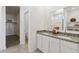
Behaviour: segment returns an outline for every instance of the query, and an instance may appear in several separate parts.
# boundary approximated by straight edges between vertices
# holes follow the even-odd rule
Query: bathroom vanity
[[[57,33],[59,34],[55,34],[51,33],[56,31],[51,31],[45,30],[37,31],[37,48],[41,51],[47,53],[78,53],[79,51],[79,7],[77,6],[70,6],[68,7],[67,7],[59,9],[52,11],[50,11],[51,18],[50,22],[51,21],[50,25],[51,29],[49,30],[53,30],[55,27],[59,27],[59,31],[64,31],[62,32]]]
[[[79,35],[77,34],[78,35],[74,34],[66,33],[61,33],[61,32],[58,34],[52,34],[52,31],[43,30],[41,31],[37,31],[37,48],[41,51],[45,53],[78,53],[79,51]]]

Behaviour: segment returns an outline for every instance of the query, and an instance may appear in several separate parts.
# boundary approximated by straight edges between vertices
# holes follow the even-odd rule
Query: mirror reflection
[[[67,30],[70,31],[79,31],[79,7],[77,6],[69,6],[71,7],[67,7],[65,8],[67,16],[66,20],[67,22]]]
[[[55,27],[59,27],[59,30],[63,30],[64,23],[63,25],[64,21],[64,9],[57,9],[59,10],[55,10],[53,13],[52,18],[53,26],[52,24],[53,28]]]

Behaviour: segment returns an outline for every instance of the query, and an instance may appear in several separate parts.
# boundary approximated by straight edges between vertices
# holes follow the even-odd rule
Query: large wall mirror
[[[53,27],[59,27],[59,30],[63,31],[63,30],[67,32],[69,31],[72,32],[72,31],[75,32],[79,32],[79,6],[66,6],[66,7],[58,9],[52,12],[51,12],[52,26]]]
[[[77,6],[70,6],[65,8],[66,16],[66,30],[69,31],[79,31],[79,7]]]
[[[51,13],[52,25],[53,29],[55,27],[59,27],[60,32],[62,29],[63,31],[64,23],[64,9],[62,8],[63,9],[58,9],[54,11]]]

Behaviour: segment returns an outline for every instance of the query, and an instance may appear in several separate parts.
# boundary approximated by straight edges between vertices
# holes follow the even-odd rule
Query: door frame
[[[1,20],[1,27],[2,27],[0,31],[1,31],[0,35],[1,34],[0,38],[3,40],[0,40],[0,50],[6,50],[6,11],[5,13],[6,9],[6,6],[1,6],[0,9],[1,13],[0,16],[2,17]],[[25,43],[25,33],[24,28],[25,30],[24,25],[24,7],[22,6],[20,6],[20,45],[26,44]],[[29,32],[28,31],[28,33],[29,33]],[[29,37],[29,34],[28,35]],[[29,38],[28,37],[28,39],[29,39]],[[28,43],[29,43],[29,42],[28,41]]]
[[[29,19],[30,19],[30,13],[29,13],[29,9],[27,9],[24,11],[24,21],[25,21],[25,16],[27,14],[29,15]],[[28,36],[28,44],[27,43],[28,51],[30,52],[29,50],[29,38],[30,36],[29,36],[29,20],[28,20],[28,33],[27,36]],[[25,37],[27,37],[25,36]],[[24,28],[25,29],[25,28]],[[26,38],[25,39],[26,39]]]
[[[23,15],[23,10],[21,6],[18,7],[20,7],[19,16],[19,24],[20,22],[19,27],[19,36],[20,44],[19,45],[25,44],[25,38],[22,37],[26,36],[21,34],[24,33],[24,30],[20,30],[22,29],[20,28],[25,29],[21,27],[23,26],[23,23],[20,21],[24,20],[23,16],[22,13]],[[5,21],[6,21],[6,12],[5,13]],[[5,35],[6,33],[6,25],[5,27]],[[5,7],[4,5],[5,9],[4,10],[6,11],[6,5]],[[6,34],[5,36],[5,41],[6,39]],[[6,44],[6,42],[4,43]],[[6,47],[6,45],[4,46]],[[5,23],[6,23],[6,22],[5,22]]]

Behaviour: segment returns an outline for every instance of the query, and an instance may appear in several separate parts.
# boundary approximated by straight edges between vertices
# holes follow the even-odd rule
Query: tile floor
[[[8,48],[19,44],[20,43],[19,36],[15,35],[8,35],[10,36],[6,36],[6,47]]]
[[[0,51],[0,53],[30,53],[28,50],[28,48],[27,44],[23,45],[18,45],[11,47],[10,47],[3,51]],[[35,52],[30,52],[33,53],[43,53],[41,51],[37,50],[33,51]]]
[[[24,45],[20,45],[19,42],[18,37],[11,35],[13,36],[8,36],[6,41],[8,41],[6,43],[7,49],[2,51],[0,51],[0,53],[41,53],[41,51],[37,50],[36,50],[33,52],[29,52],[28,49],[28,41],[26,39],[26,44]]]

